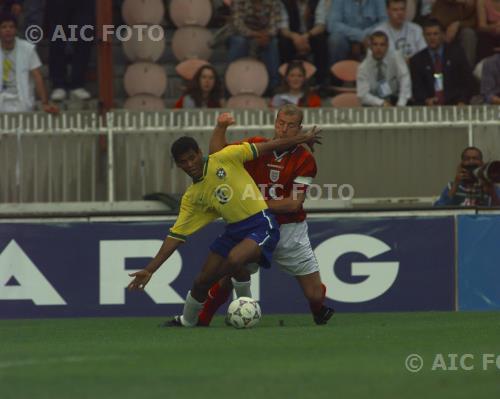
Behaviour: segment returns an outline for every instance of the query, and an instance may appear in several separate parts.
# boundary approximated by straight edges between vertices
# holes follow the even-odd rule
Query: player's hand
[[[308,146],[310,148],[311,152],[314,152],[314,145],[317,144],[322,144],[321,140],[322,136],[320,135],[321,129],[316,126],[312,126],[314,127],[308,131],[304,136],[305,142]]]
[[[217,126],[219,127],[226,128],[234,124],[235,124],[235,120],[231,114],[227,112],[226,112],[219,115],[217,121]]]
[[[134,280],[127,286],[128,290],[144,290],[144,288],[151,278],[152,277],[152,273],[145,269],[129,274],[130,277],[134,277]]]

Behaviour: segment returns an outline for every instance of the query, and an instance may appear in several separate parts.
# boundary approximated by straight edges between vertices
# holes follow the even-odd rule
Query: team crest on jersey
[[[269,175],[270,180],[274,183],[278,181],[280,176],[280,170],[272,169],[271,168]]]
[[[220,179],[224,179],[226,176],[227,175],[225,170],[222,168],[218,168],[216,172],[216,176]]]

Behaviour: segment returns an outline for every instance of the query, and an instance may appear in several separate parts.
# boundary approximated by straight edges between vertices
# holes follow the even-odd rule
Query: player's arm
[[[167,235],[159,251],[147,266],[143,269],[137,272],[128,275],[135,278],[128,286],[128,290],[143,290],[145,286],[149,281],[152,276],[172,254],[178,247],[183,241],[178,240]]]
[[[305,192],[295,192],[295,193],[286,198],[273,200],[275,199],[267,200],[266,202],[271,212],[278,214],[283,213],[291,213],[298,212],[301,208],[306,198]]]
[[[235,123],[234,119],[230,113],[223,113],[218,116],[217,123],[214,129],[210,140],[209,147],[209,154],[217,152],[221,150],[228,145],[226,138],[226,134],[227,128]]]
[[[256,147],[259,156],[276,151],[284,151],[290,148],[300,144],[306,144],[313,147],[315,143],[321,144],[321,137],[319,133],[322,131],[315,126],[305,134],[299,134],[293,137],[285,138],[274,139],[266,142],[256,143],[252,144]]]

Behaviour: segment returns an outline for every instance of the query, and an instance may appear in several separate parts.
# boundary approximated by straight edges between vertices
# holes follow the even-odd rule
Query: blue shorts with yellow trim
[[[256,242],[261,247],[261,258],[259,262],[260,266],[267,268],[271,268],[272,254],[280,238],[279,225],[276,221],[274,216],[267,209],[239,222],[226,225],[225,232],[216,239],[210,246],[211,251],[218,254],[226,259],[231,250],[244,239],[250,239]]]

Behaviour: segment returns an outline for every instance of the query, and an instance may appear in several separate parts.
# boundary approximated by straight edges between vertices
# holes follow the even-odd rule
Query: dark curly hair
[[[189,83],[186,93],[192,97],[197,107],[204,107],[203,99],[203,95],[200,84],[200,78],[204,70],[210,70],[214,75],[215,80],[213,88],[209,94],[207,101],[207,108],[218,108],[222,107],[221,100],[223,96],[223,91],[222,82],[214,67],[210,65],[204,65],[197,71],[193,78]]]

